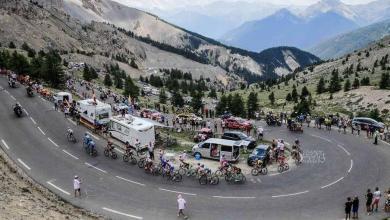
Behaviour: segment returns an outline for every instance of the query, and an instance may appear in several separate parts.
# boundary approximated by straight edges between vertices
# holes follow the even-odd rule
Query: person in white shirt
[[[377,188],[376,186],[375,191],[373,194],[374,200],[372,204],[371,210],[373,211],[374,210],[374,206],[375,208],[376,213],[378,211],[378,207],[381,195],[381,191],[380,193],[378,186]]]
[[[277,148],[279,152],[279,156],[283,156],[284,155],[284,151],[285,145],[283,140],[280,140],[278,143]]]
[[[76,198],[78,193],[79,198],[81,195],[80,188],[81,182],[78,177],[79,176],[75,176],[73,182],[74,190],[74,194]]]
[[[189,218],[183,213],[185,212],[183,212],[186,207],[186,200],[185,202],[184,197],[183,199],[180,193],[178,196],[177,202],[178,204],[178,211],[177,215],[179,218],[182,214],[184,216],[184,220],[185,219]]]
[[[263,136],[263,128],[262,127],[258,127],[256,132],[257,134],[257,136],[258,140],[262,140]]]

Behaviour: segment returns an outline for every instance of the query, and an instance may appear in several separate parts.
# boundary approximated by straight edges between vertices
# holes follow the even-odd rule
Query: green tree
[[[11,49],[15,49],[16,47],[13,41],[10,42],[8,47]]]
[[[232,108],[230,110],[233,115],[238,116],[245,117],[244,101],[243,100],[241,96],[237,93],[232,97],[231,104]]]
[[[310,114],[310,104],[306,99],[302,99],[298,104],[294,106],[294,111],[293,116],[296,116],[302,114]]]
[[[310,95],[310,93],[305,85],[304,87],[303,85],[301,92],[301,98],[305,98]]]
[[[288,93],[286,97],[286,101],[289,102],[293,101],[292,100],[292,98],[291,93]]]
[[[339,75],[337,70],[336,69],[332,71],[332,75],[330,81],[329,87],[329,91],[330,93],[334,93],[340,91],[341,89],[341,87]]]
[[[293,89],[291,93],[292,100],[295,102],[298,102],[298,94],[296,88],[295,84],[294,86],[293,84]]]
[[[201,92],[197,92],[193,94],[192,97],[190,104],[190,105],[192,108],[194,113],[198,113],[201,108],[203,107],[202,100],[202,94]]]
[[[116,88],[121,89],[123,88],[123,81],[121,77],[117,74],[115,74],[114,77],[114,83]]]
[[[159,102],[162,104],[166,104],[167,98],[167,96],[164,88],[161,88],[159,92]]]
[[[216,112],[218,115],[222,115],[224,112],[228,110],[228,100],[226,96],[224,95],[222,95],[218,103],[217,104],[216,108]]]
[[[271,105],[274,105],[275,101],[275,97],[274,92],[271,92],[269,96],[268,97],[271,103]]]
[[[323,77],[321,77],[317,85],[317,91],[316,89],[317,94],[321,94],[325,92],[326,90],[325,85],[325,81]]]
[[[390,74],[386,72],[383,72],[381,76],[381,79],[379,84],[379,88],[381,89],[385,89],[389,88],[390,84]]]
[[[215,88],[211,88],[209,93],[208,96],[208,97],[213,98],[217,98],[217,94]]]
[[[42,74],[42,70],[44,62],[44,57],[40,56],[35,56],[37,57],[33,57],[30,62],[30,73],[31,77],[36,78],[43,78]]]
[[[171,102],[173,106],[179,107],[183,107],[184,105],[184,100],[180,93],[177,91],[173,91],[172,93]]]
[[[42,71],[42,75],[45,80],[53,87],[56,88],[60,88],[64,87],[65,81],[64,73],[62,67],[62,61],[60,56],[57,51],[51,50],[45,56],[44,65],[43,63]]]
[[[139,68],[137,64],[136,63],[134,58],[132,58],[130,64],[130,66],[136,69],[138,69]]]
[[[90,70],[88,66],[89,65],[85,65],[84,67],[83,74],[83,79],[89,82],[90,80],[91,82],[92,78]]]
[[[356,89],[360,87],[360,83],[358,78],[355,78],[353,84],[352,83],[352,88]]]
[[[25,56],[14,51],[11,56],[9,63],[10,68],[18,74],[30,73],[29,72],[30,68],[30,64]]]
[[[104,81],[104,85],[108,87],[111,87],[113,83],[111,79],[110,74],[105,74]]]
[[[251,91],[248,97],[247,104],[247,108],[248,118],[253,118],[255,117],[255,113],[258,109],[259,108],[258,101],[257,93]]]
[[[123,94],[126,97],[130,96],[133,99],[138,97],[139,95],[139,89],[137,85],[136,86],[130,76],[127,76],[125,80],[125,82]]]
[[[344,87],[344,91],[346,92],[350,90],[351,88],[351,84],[349,79],[348,78],[345,82]]]

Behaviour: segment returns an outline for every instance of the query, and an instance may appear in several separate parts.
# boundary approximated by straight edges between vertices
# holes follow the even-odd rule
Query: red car
[[[140,116],[143,118],[150,118],[153,112],[153,110],[148,109],[144,109],[140,112]]]
[[[224,120],[225,124],[226,127],[230,129],[240,129],[244,130],[251,129],[253,126],[251,122],[244,119],[231,117]]]

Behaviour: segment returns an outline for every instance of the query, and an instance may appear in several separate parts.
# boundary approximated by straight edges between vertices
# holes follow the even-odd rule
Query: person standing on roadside
[[[54,110],[57,111],[58,111],[58,104],[55,100],[54,102]]]
[[[355,196],[352,202],[352,215],[353,213],[352,219],[358,219],[358,213],[359,205],[359,201],[358,196]]]
[[[375,191],[373,194],[374,200],[372,204],[371,210],[374,211],[374,206],[375,208],[375,212],[378,212],[378,207],[381,195],[381,191],[380,193],[378,186],[377,188],[376,186]]]
[[[74,190],[74,195],[76,198],[78,194],[79,198],[81,196],[81,192],[80,188],[81,182],[77,175],[74,178],[73,182]]]
[[[372,194],[370,189],[367,190],[366,199],[366,207],[367,215],[370,215],[372,210],[371,209],[372,202],[373,198],[373,194]]]
[[[373,137],[374,135],[374,143],[372,144],[378,145],[378,141],[379,131],[377,130],[375,130]]]
[[[348,196],[347,201],[345,204],[345,212],[346,216],[345,219],[348,220],[346,219],[351,219],[351,212],[352,206],[352,202],[350,196],[349,198]]]
[[[154,160],[154,143],[151,141],[150,140],[148,147],[149,156],[151,160]]]
[[[186,204],[186,200],[185,202],[184,197],[183,199],[180,193],[178,196],[177,202],[178,204],[178,211],[177,216],[179,217],[183,215],[184,219],[186,219],[189,217],[184,214],[184,209],[185,209],[187,205]]]

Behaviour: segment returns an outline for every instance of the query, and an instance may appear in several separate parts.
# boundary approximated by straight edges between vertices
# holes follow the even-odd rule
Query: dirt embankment
[[[0,219],[4,220],[29,219],[80,219],[91,220],[102,219],[104,218],[79,208],[77,208],[63,201],[57,196],[45,188],[35,182],[30,178],[7,157],[4,152],[0,148]]]

